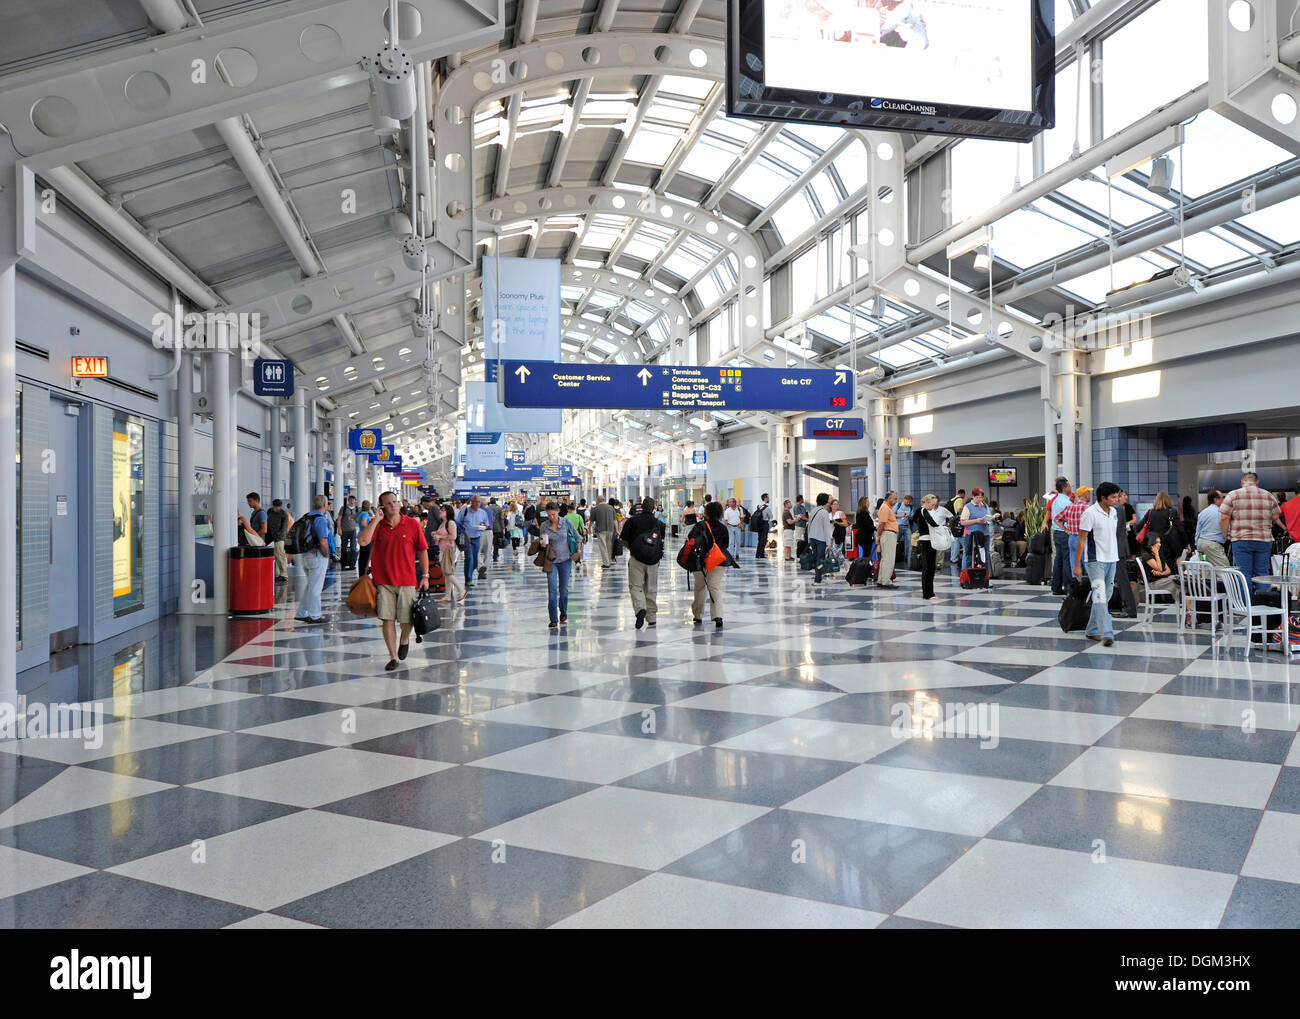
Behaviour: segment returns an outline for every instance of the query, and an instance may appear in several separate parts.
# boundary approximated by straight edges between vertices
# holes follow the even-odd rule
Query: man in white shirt
[[[729,544],[729,550],[733,551],[733,556],[738,555],[743,546],[741,528],[743,517],[735,498],[731,498],[727,501],[723,516],[723,521],[728,530]]]
[[[1073,575],[1081,579],[1086,569],[1092,588],[1091,610],[1086,636],[1108,647],[1114,646],[1113,624],[1108,609],[1118,563],[1117,516],[1114,507],[1120,496],[1120,487],[1111,482],[1102,482],[1096,489],[1096,501],[1085,510],[1080,519],[1078,540],[1074,554]]]

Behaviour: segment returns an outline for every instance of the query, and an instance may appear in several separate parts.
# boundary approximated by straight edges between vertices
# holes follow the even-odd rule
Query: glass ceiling
[[[690,205],[708,194],[710,210],[761,234],[769,256],[764,304],[770,325],[775,277],[790,282],[782,319],[803,317],[818,354],[776,336],[771,342],[797,359],[844,360],[852,337],[860,344],[859,368],[878,360],[896,370],[944,358],[950,339],[966,337],[932,309],[861,301],[852,320],[847,296],[831,307],[800,313],[829,294],[844,294],[853,271],[846,249],[867,238],[869,189],[867,137],[826,126],[787,124],[778,129],[718,113],[721,85],[704,78],[667,74],[644,106],[633,89],[597,79],[574,124],[565,116],[570,94],[525,95],[518,117],[519,133],[576,132],[595,140],[631,131],[622,159],[642,182],[646,167],[659,171],[662,193]],[[1096,267],[1112,235],[1175,225],[1179,206],[1239,191],[1266,175],[1300,172],[1289,151],[1210,110],[1185,122],[1183,144],[1170,152],[1175,169],[1169,194],[1148,190],[1149,163],[1109,182],[1100,167],[998,220],[992,228],[1000,291],[1025,277],[1023,289],[1059,306],[1096,307],[1110,292],[1185,263],[1199,277],[1255,262],[1300,240],[1300,197]],[[1100,96],[1100,126],[1108,136],[1203,84],[1208,78],[1207,0],[1157,0],[1104,37],[1100,84],[1092,82],[1092,69],[1069,59],[1057,74],[1057,125],[1040,138],[1039,165],[1054,169],[1094,143],[1093,101]],[[564,224],[543,229],[577,231],[581,249],[573,264],[641,275],[652,266],[657,281],[693,301],[693,326],[721,356],[734,345],[735,257],[722,246],[668,226],[627,216],[570,212]],[[949,142],[934,158],[949,160],[951,223],[979,213],[1033,179],[1036,146],[968,139]],[[475,115],[475,142],[484,148],[505,143],[504,108],[492,102]],[[594,309],[610,309],[617,302],[576,285],[564,287],[565,301]],[[643,324],[656,314],[651,302],[624,306],[618,320]],[[897,342],[879,341],[878,330],[903,321],[916,334]],[[1075,3],[1055,0],[1058,33],[1072,21]],[[596,341],[588,352],[608,355],[606,341]],[[771,132],[757,152],[753,146],[759,131]],[[1056,289],[1042,289],[1038,281],[1051,274]],[[669,333],[661,317],[647,331]],[[1086,256],[1094,256],[1083,272],[1071,267]],[[718,181],[729,181],[725,194],[715,194]],[[629,174],[613,173],[615,186]]]

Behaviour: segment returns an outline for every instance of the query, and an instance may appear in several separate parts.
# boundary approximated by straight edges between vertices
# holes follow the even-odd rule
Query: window
[[[143,608],[144,516],[144,427],[142,419],[115,412],[113,420],[112,450],[113,488],[113,615],[118,616]]]

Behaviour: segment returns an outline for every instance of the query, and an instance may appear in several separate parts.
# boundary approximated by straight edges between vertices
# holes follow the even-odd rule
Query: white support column
[[[334,473],[335,497],[333,509],[336,514],[344,504],[343,420],[339,418],[334,418],[331,423],[331,457]]]
[[[1060,416],[1063,474],[1076,488],[1080,483],[1076,450],[1077,384],[1074,366],[1074,351],[1066,350],[1057,354],[1057,373],[1060,395]]]
[[[194,400],[193,355],[189,350],[181,353],[181,362],[178,375],[177,408],[178,475],[177,526],[179,583],[178,613],[184,614],[197,612],[194,587],[195,573],[194,511],[193,501],[195,470],[195,451],[193,409]]]
[[[311,496],[324,493],[325,475],[322,434],[320,427],[312,428],[309,434],[310,461],[311,467]]]
[[[308,440],[306,425],[306,410],[305,395],[302,389],[295,388],[292,411],[292,434],[294,450],[294,465],[292,503],[292,511],[295,519],[311,509]]]
[[[1092,434],[1092,380],[1086,369],[1077,376],[1079,421],[1078,438],[1078,466],[1081,482],[1095,488],[1098,479],[1093,477]]]
[[[871,488],[870,497],[873,503],[885,495],[884,460],[886,444],[886,400],[876,399],[872,405],[872,450],[870,467],[871,473]]]
[[[369,481],[368,464],[368,458],[359,453],[354,455],[355,472],[358,506],[362,502],[372,498]]]
[[[228,550],[236,542],[237,486],[236,467],[237,459],[232,362],[225,336],[219,334],[208,356],[210,375],[208,389],[213,401],[213,449],[214,453],[213,514],[214,553],[213,558],[213,590],[209,601],[210,611],[222,615],[228,610],[227,571]],[[220,332],[225,330],[224,322],[215,326]]]
[[[0,262],[0,464],[15,464],[17,451],[16,360],[16,262]],[[9,503],[8,524],[0,529],[0,618],[6,628],[17,619],[18,609],[17,575],[20,550],[17,543],[17,531],[11,514],[22,510],[14,504],[15,491],[5,486]],[[7,693],[15,690],[17,671],[17,651],[14,631],[8,631],[0,641],[0,689]],[[5,213],[0,205],[0,216]]]
[[[270,494],[263,497],[264,505],[269,507],[272,500],[281,497],[280,492],[282,484],[283,463],[282,458],[282,431],[281,408],[273,397],[269,412],[270,422],[269,435],[270,457]]]

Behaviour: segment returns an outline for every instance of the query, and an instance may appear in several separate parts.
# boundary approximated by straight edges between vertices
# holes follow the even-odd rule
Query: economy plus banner
[[[559,362],[561,358],[561,262],[557,259],[548,259],[484,256],[482,260],[482,306],[486,362],[485,375],[491,401],[496,402],[497,360],[511,359]],[[562,417],[559,408],[503,408],[500,430],[519,433],[560,432]]]

